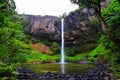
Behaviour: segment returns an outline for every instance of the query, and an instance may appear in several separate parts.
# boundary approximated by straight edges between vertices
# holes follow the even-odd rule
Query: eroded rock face
[[[97,34],[94,32],[95,29],[89,26],[90,22],[91,19],[95,17],[95,15],[94,11],[90,9],[91,10],[87,9],[83,9],[79,10],[70,14],[65,20],[66,25],[65,28],[65,38],[67,39],[65,39],[68,44],[71,44],[72,41],[72,44],[81,44],[89,42],[92,42],[93,40],[91,38],[93,34]]]
[[[27,31],[37,37],[41,39],[56,40],[58,40],[59,42],[60,38],[60,28],[61,22],[59,21],[61,21],[59,17],[51,16],[42,16],[28,15],[24,15],[23,18],[25,19],[22,19],[30,24],[26,25],[28,26],[27,30],[28,29]]]
[[[80,10],[75,11],[77,12],[72,12],[70,15],[65,18],[65,23],[64,21],[65,29],[65,33],[64,31],[65,37],[65,43],[66,45],[77,44],[77,45],[87,43],[96,41],[94,39],[94,37],[98,36],[98,31],[94,28],[90,27],[89,22],[90,24],[91,19],[95,17],[95,14],[93,10],[91,9],[82,9]],[[60,42],[61,40],[61,19],[59,17],[53,16],[42,16],[24,15],[24,19],[25,21],[29,21],[28,28],[28,32],[32,33],[35,36],[41,39],[48,39],[48,40]]]

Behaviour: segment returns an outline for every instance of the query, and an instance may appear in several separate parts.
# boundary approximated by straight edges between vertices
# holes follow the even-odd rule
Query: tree
[[[25,49],[19,44],[23,43],[25,36],[23,32],[21,24],[18,22],[13,22],[12,18],[14,14],[15,16],[15,5],[14,0],[0,0],[0,74],[5,73],[3,72],[8,72],[12,73],[18,65],[19,64],[25,61],[24,52],[21,50]],[[1,74],[0,76],[2,77]]]
[[[103,16],[107,24],[108,24],[107,33],[109,33],[109,39],[106,41],[107,45],[108,47],[109,45],[109,49],[110,48],[112,53],[114,53],[114,55],[118,55],[116,57],[117,60],[114,62],[118,63],[116,62],[120,63],[120,58],[119,60],[120,56],[120,43],[119,45],[120,41],[120,4],[118,0],[112,0],[112,1],[109,6],[109,7],[105,9],[102,13]]]
[[[102,27],[103,32],[105,32],[107,27],[107,26],[103,18],[102,19],[101,10],[102,10],[101,7],[101,2],[106,0],[71,0],[71,2],[76,4],[80,6],[87,7],[85,8],[90,8],[94,9],[94,10],[96,13],[96,15],[100,22]]]
[[[16,3],[12,0],[1,0],[0,3],[0,20],[1,24],[0,22],[0,27],[8,26],[8,21],[9,21],[11,16],[13,15],[15,11],[14,11],[16,7],[15,4]]]
[[[106,48],[110,50],[109,56],[109,60],[110,60],[112,65],[111,66],[111,72],[112,70],[114,74],[115,72],[115,76],[118,77],[120,76],[120,71],[119,73],[120,69],[119,67],[120,65],[120,0],[112,0],[112,1],[109,5],[102,13],[103,16],[107,24],[108,24],[107,33],[109,33],[109,38],[105,38],[104,41]]]

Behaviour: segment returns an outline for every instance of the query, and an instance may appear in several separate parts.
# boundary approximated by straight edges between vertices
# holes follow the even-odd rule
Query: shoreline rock
[[[36,73],[31,71],[29,68],[25,67],[21,67],[17,69],[19,73],[19,75],[17,75],[17,77],[19,80],[23,80],[27,79],[32,80],[30,79],[34,80],[33,79],[37,80],[35,79],[44,80],[116,80],[114,74],[111,74],[113,73],[109,71],[106,67],[105,65],[104,67],[99,65],[98,64],[97,68],[93,69],[94,70],[89,70],[86,74],[80,75],[82,74],[64,74],[54,73],[48,72],[42,75],[40,75]]]

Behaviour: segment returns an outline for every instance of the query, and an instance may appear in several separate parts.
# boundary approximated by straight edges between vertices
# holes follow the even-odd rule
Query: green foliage
[[[99,43],[87,43],[87,44],[80,46],[80,52],[84,53],[85,52],[89,52],[96,48],[98,44]]]
[[[105,48],[103,44],[101,43],[88,55],[92,56],[92,57],[96,55],[100,55],[104,54],[105,50]]]
[[[60,48],[59,50],[60,45],[56,42],[53,42],[52,45],[52,50],[55,54],[56,53],[60,52]]]
[[[66,55],[70,56],[74,56],[76,53],[76,47],[74,45],[73,47],[66,49],[65,53],[66,51]]]
[[[106,47],[110,49],[112,54],[111,55],[115,54],[113,55],[115,55],[114,58],[115,56],[117,57],[113,59],[114,61],[112,62],[120,63],[120,59],[119,61],[120,55],[120,43],[119,45],[120,39],[120,20],[119,22],[120,18],[120,2],[119,4],[118,0],[112,0],[112,1],[108,8],[103,11],[103,15],[108,25],[107,31],[108,35],[108,38],[106,38],[106,45],[107,43]]]
[[[108,68],[115,74],[115,75],[118,79],[120,76],[120,64],[117,65],[114,65]]]
[[[81,7],[82,6],[88,8],[93,8],[96,12],[96,13],[100,14],[101,12],[101,7],[100,2],[106,1],[104,0],[70,0],[71,2],[76,4],[80,6]]]
[[[84,57],[87,57],[89,53],[79,53],[81,54],[77,54],[74,56],[66,56],[65,58],[67,62],[78,62],[76,61],[80,62],[78,61],[83,60],[86,58]]]
[[[93,9],[95,13],[97,18],[98,18],[100,23],[101,23],[102,30],[105,34],[106,28],[106,24],[104,20],[101,15],[101,9],[102,11],[101,7],[102,9],[101,2],[106,1],[104,0],[71,0],[71,2],[76,4],[80,6],[79,7],[83,6],[85,8],[89,8]]]
[[[106,31],[107,32],[107,36],[104,36],[102,40],[104,41],[102,41],[105,45],[105,47],[108,51],[109,49],[109,53],[108,57],[109,55],[109,60],[111,63],[110,70],[112,70],[117,77],[120,77],[119,74],[120,76],[120,70],[119,65],[120,67],[119,63],[120,65],[120,43],[119,45],[120,41],[120,2],[119,4],[118,0],[112,0],[112,1],[108,7],[108,8],[105,9],[102,13],[102,15],[107,23],[108,27]]]
[[[102,55],[102,58],[106,60],[106,61],[111,57],[107,54],[111,51],[107,48],[106,47],[106,43],[107,45],[106,40],[106,36],[104,35],[102,35],[98,43],[100,44],[98,45],[97,46],[97,47],[90,52],[88,56],[89,56],[88,60],[99,60],[99,59]]]
[[[45,54],[41,53],[37,50],[32,49],[30,50],[25,50],[23,51],[29,55],[26,55],[27,62],[39,62],[43,63],[54,62],[59,62],[60,60],[60,55],[52,55],[52,56]]]
[[[23,33],[25,32],[26,34],[28,31],[27,27],[22,27],[20,23],[17,21],[19,21],[19,17],[14,13],[15,5],[14,0],[11,0],[11,3],[8,3],[8,0],[1,0],[0,5],[0,47],[0,70],[1,72],[10,71],[14,74],[15,68],[24,62],[34,62],[38,61],[42,63],[53,62],[59,62],[61,57],[60,54],[50,56],[50,55],[40,53],[38,50],[34,49],[31,48],[31,44],[29,43],[36,43],[40,41],[36,39],[31,37],[28,34],[27,36]],[[96,44],[93,44],[93,43],[82,46],[82,50],[90,53],[86,53],[76,54],[77,48],[79,46],[74,46],[69,49],[66,49],[66,61],[71,62],[73,62],[88,58],[93,60],[97,60],[100,56],[109,57],[113,63],[113,64],[120,63],[120,59],[119,61],[120,55],[120,20],[120,4],[117,0],[113,0],[112,2],[107,9],[104,10],[102,14],[106,21],[108,25],[108,29],[107,30],[108,36],[102,36],[100,43],[95,49]],[[100,0],[74,0],[70,0],[72,1],[80,6],[83,5],[84,7],[93,8],[100,13]],[[51,42],[44,40],[42,42],[42,40],[39,42],[45,43],[52,47],[52,50],[56,53],[60,52],[60,48],[59,50],[60,45],[58,43],[54,42],[51,43]],[[96,29],[96,32],[100,31],[100,26],[99,22],[96,18],[91,20],[89,27],[92,27]],[[22,21],[23,26],[28,26],[30,22],[31,18],[31,16],[26,23]],[[111,70],[118,74],[117,70],[112,68],[114,68],[114,67],[111,67]],[[108,55],[109,51],[111,51],[111,54]],[[119,70],[119,67],[117,66],[118,67],[114,66]],[[90,50],[94,48],[95,48],[93,51]],[[101,1],[105,1],[103,0],[101,0]],[[56,23],[55,23],[56,25],[58,24]],[[27,39],[24,38],[28,37],[27,38]]]
[[[15,6],[14,0],[1,0],[0,3],[0,16],[1,14],[0,19],[0,27],[3,27],[8,26],[8,21],[9,21],[11,16],[14,12]],[[10,1],[10,2],[9,3],[9,1]]]
[[[20,65],[16,63],[23,63],[25,61],[24,54],[22,51],[23,47],[19,42],[22,42],[19,40],[23,40],[24,37],[22,32],[20,31],[18,30],[20,29],[15,29],[4,27],[5,28],[0,28],[0,61],[5,64],[3,68],[1,70],[5,71],[8,70],[12,71],[13,70],[18,66]],[[2,66],[1,64],[0,66]]]
[[[15,13],[14,14],[15,5],[14,0],[1,0],[0,3],[0,16],[1,14],[0,19],[0,72],[1,74],[5,72],[12,72],[11,77],[12,75],[12,74],[16,74],[16,70],[15,68],[19,66],[22,63],[26,61],[24,55],[23,49],[25,49],[24,45],[23,47],[21,43],[25,43],[23,41],[25,40],[25,36],[23,32],[21,24],[18,22],[12,22],[12,17]]]

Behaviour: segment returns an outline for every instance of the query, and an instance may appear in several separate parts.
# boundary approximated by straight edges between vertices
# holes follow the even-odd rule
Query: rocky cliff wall
[[[95,28],[97,24],[97,27],[99,28],[99,23],[96,23],[96,25],[92,25],[91,22],[92,24],[91,20],[95,18],[95,14],[93,10],[91,9],[82,9],[80,10],[76,10],[75,12],[71,12],[66,18],[65,16],[65,33],[64,31],[65,37],[65,43],[67,46],[78,45],[78,46],[80,45],[84,45],[88,43],[96,43],[97,39],[99,38],[99,29],[96,28]],[[59,17],[53,16],[43,16],[27,15],[23,15],[23,21],[24,23],[27,22],[26,27],[27,25],[27,31],[35,36],[40,39],[48,39],[46,40],[61,42],[61,19]],[[25,25],[24,26],[25,28]]]

